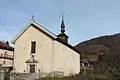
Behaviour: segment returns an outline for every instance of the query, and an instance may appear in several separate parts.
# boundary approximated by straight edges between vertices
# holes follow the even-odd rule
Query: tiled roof
[[[14,48],[8,45],[4,42],[0,41],[0,49],[11,50],[9,51],[14,51]]]

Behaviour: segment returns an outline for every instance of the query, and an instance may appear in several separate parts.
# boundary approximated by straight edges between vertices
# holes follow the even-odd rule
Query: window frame
[[[32,41],[31,44],[31,53],[36,53],[36,41]]]

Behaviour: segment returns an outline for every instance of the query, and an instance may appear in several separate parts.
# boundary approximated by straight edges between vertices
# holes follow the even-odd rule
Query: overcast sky
[[[60,33],[61,13],[64,12],[65,22],[66,28],[66,32],[69,36],[69,42],[73,45],[78,44],[76,43],[82,42],[86,40],[100,36],[107,35],[115,34],[120,32],[120,0],[0,0],[0,40],[12,40],[23,27],[31,20],[31,16],[33,15],[35,16],[35,20],[38,22],[47,29],[55,34],[56,34]]]

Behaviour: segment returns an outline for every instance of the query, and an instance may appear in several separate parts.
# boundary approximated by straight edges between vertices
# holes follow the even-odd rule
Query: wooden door
[[[35,65],[30,65],[30,73],[35,73]]]

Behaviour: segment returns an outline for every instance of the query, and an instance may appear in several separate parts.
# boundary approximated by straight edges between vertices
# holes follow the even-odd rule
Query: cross
[[[62,12],[61,17],[62,15],[62,21],[64,18],[64,12]]]
[[[32,15],[32,21],[34,21],[34,15]]]

